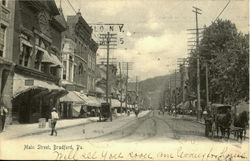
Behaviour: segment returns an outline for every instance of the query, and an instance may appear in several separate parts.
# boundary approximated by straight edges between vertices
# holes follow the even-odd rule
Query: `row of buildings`
[[[29,0],[25,1],[21,0],[11,1],[2,0],[1,4],[0,69],[1,78],[0,83],[1,92],[0,94],[1,100],[7,107],[9,111],[7,119],[7,123],[26,123],[37,122],[39,118],[49,118],[50,112],[52,107],[57,107],[59,113],[62,118],[71,118],[83,111],[87,112],[89,107],[95,107],[100,106],[100,103],[104,101],[105,81],[103,74],[105,65],[96,65],[96,61],[98,45],[91,37],[92,29],[84,19],[79,12],[75,15],[64,17],[62,9],[57,7],[54,0]],[[111,91],[113,99],[110,99],[111,105],[120,106],[119,96],[119,90],[112,88]],[[111,74],[116,75],[116,67],[111,68]]]

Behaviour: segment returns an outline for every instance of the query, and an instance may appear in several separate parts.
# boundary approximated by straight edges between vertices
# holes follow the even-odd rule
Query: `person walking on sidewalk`
[[[6,116],[8,112],[7,107],[6,109],[5,105],[1,99],[0,106],[0,117],[1,125],[0,132],[4,131],[5,122],[6,118]]]
[[[56,110],[55,106],[52,110],[51,115],[51,129],[52,127],[51,134],[52,137],[55,131],[55,136],[57,136],[57,132],[55,127],[56,127],[57,120],[59,119],[58,114],[56,111]]]

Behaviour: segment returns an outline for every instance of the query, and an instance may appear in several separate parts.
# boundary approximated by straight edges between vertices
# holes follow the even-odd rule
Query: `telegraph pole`
[[[177,102],[176,89],[176,68],[175,71],[175,112],[177,107]]]
[[[110,34],[108,31],[107,36],[107,65],[106,69],[107,67],[106,74],[106,103],[109,103],[109,38]]]
[[[121,63],[119,61],[120,74],[120,86],[121,92],[121,96],[120,100],[121,98],[120,105],[121,103],[120,107],[120,111],[122,112],[122,78],[121,67]]]
[[[200,104],[200,60],[198,52],[197,54],[197,120],[200,120],[200,113],[201,109]],[[196,10],[192,10],[193,13],[194,11],[196,18],[196,49],[198,48],[199,42],[199,34],[198,19],[198,14],[202,14],[199,12],[202,10],[196,7],[192,7]]]
[[[125,106],[127,110],[127,101],[128,97],[127,92],[128,88],[127,90],[128,86],[127,88],[128,84],[128,61],[126,64],[127,75],[126,82],[126,95]]]
[[[137,101],[138,91],[138,80],[136,75],[136,103],[137,105]]]
[[[206,101],[207,109],[209,106],[209,93],[208,80],[208,66],[207,62],[205,62],[206,76]]]

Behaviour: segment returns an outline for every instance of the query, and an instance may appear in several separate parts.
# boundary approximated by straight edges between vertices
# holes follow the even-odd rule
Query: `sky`
[[[177,68],[177,58],[185,58],[189,56],[188,51],[189,46],[187,41],[195,36],[189,29],[195,29],[195,14],[192,12],[193,6],[200,8],[202,14],[198,16],[199,27],[209,26],[216,18],[230,0],[69,0],[75,11],[70,6],[67,0],[55,0],[57,5],[60,6],[60,1],[65,18],[69,15],[75,15],[79,10],[86,22],[94,27],[94,24],[123,24],[122,32],[119,31],[119,26],[115,26],[115,32],[118,40],[123,39],[124,43],[117,45],[116,49],[111,49],[110,52],[111,61],[122,62],[132,62],[131,69],[129,72],[130,81],[135,81],[135,77],[138,76],[139,80],[143,80],[157,76],[164,75],[171,73]],[[231,0],[228,5],[220,16],[221,19],[228,19],[235,23],[238,30],[244,33],[248,33],[248,21],[249,17],[248,12],[248,0]],[[98,58],[105,58],[107,53],[106,49],[98,49]],[[93,39],[98,40],[98,35],[101,31],[100,26],[96,26],[96,29],[93,34]],[[106,27],[103,32],[107,33]]]

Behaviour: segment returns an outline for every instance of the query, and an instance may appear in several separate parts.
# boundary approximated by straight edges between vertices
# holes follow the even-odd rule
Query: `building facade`
[[[5,105],[8,109],[9,113],[9,115],[11,115],[12,101],[11,103],[12,95],[13,74],[13,70],[14,64],[12,60],[13,54],[13,35],[14,31],[13,24],[14,26],[15,5],[15,1],[10,1],[2,0],[1,3],[1,15],[0,20],[1,18],[0,25],[1,23],[0,40],[0,91],[0,98],[1,100]],[[11,117],[7,117],[7,123],[11,122]]]
[[[63,82],[64,86],[67,90],[84,91],[84,93],[89,93],[87,92],[95,91],[95,75],[96,57],[96,53],[98,46],[96,42],[91,38],[92,30],[91,28],[83,18],[79,12],[75,15],[67,17],[68,30],[64,34],[64,38],[62,46],[63,46],[63,55],[64,71],[62,75]]]
[[[64,19],[53,0],[37,0],[35,1],[16,1],[15,8],[14,34],[13,49],[13,62],[16,64],[14,69],[13,84],[12,114],[13,122],[26,123],[37,122],[39,118],[49,118],[52,107],[58,107],[58,99],[68,92],[60,86],[61,71],[63,66],[61,62],[61,46],[62,32],[66,30],[66,23]]]

